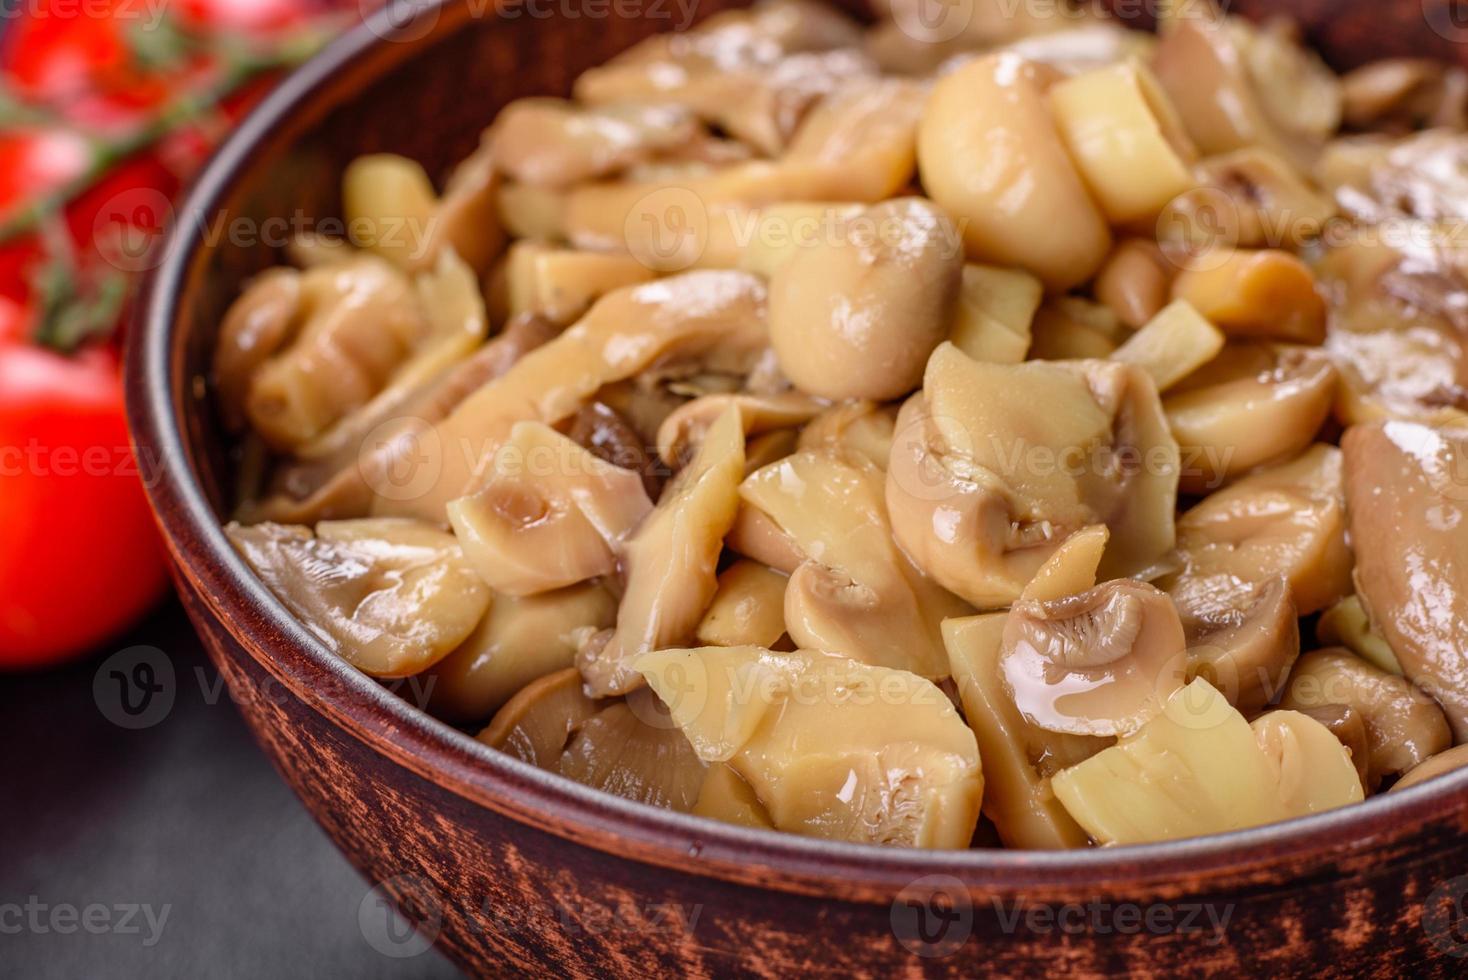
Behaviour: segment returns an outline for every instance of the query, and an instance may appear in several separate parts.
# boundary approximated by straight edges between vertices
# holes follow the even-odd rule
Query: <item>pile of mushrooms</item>
[[[1465,74],[1417,59],[1383,62],[1337,77],[1282,20],[1256,26],[1191,3],[1146,35],[1068,8],[1008,17],[998,0],[978,0],[962,32],[928,31],[908,0],[893,0],[871,29],[806,0],[768,0],[644,42],[576,80],[573,99],[530,98],[507,105],[441,190],[416,163],[387,153],[355,161],[342,181],[349,240],[301,239],[286,266],[257,276],[222,321],[210,384],[241,459],[238,509],[226,531],[243,559],[325,646],[375,679],[423,676],[428,711],[525,763],[642,803],[767,830],[890,846],[1070,848],[1192,837],[1304,816],[1417,785],[1468,763],[1468,389],[1468,272],[1451,232],[1468,214]]]

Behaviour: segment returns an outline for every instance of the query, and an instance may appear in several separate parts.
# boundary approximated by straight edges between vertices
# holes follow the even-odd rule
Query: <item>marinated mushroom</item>
[[[1316,348],[1257,344],[1230,344],[1214,359],[1171,388],[1163,403],[1169,428],[1180,446],[1185,463],[1180,476],[1180,487],[1185,493],[1207,494],[1250,470],[1295,456],[1311,444],[1327,419],[1334,399],[1337,376],[1330,359]]]
[[[617,572],[620,545],[653,510],[639,473],[608,464],[540,422],[516,423],[507,442],[497,452],[482,490],[449,503],[446,513],[467,558],[491,588],[510,595],[534,595]]]
[[[498,115],[491,142],[495,167],[510,179],[534,185],[561,187],[611,174],[651,159],[660,152],[678,149],[695,139],[701,132],[696,120],[685,108],[666,104],[638,105],[629,103],[584,108],[562,99],[528,98],[509,103]]]
[[[469,637],[490,604],[490,592],[471,568],[454,539],[436,528],[411,520],[323,521],[314,528],[266,523],[249,526],[230,524],[226,529],[232,544],[266,584],[328,648],[371,676],[386,678],[410,676],[433,666]]]
[[[529,313],[540,315],[558,324],[568,325],[583,315],[598,298],[618,288],[635,285],[655,278],[654,271],[630,255],[588,252],[555,247],[542,243],[521,241],[510,247],[506,264],[508,313],[512,316]]]
[[[1468,740],[1468,653],[1461,641],[1461,601],[1468,592],[1468,549],[1462,529],[1468,519],[1468,496],[1463,489],[1466,429],[1439,429],[1415,423],[1393,421],[1353,427],[1343,437],[1345,492],[1356,563],[1354,575],[1358,597],[1396,656],[1407,679],[1436,699],[1446,715],[1456,741]]]
[[[1130,733],[1161,711],[1170,696],[1184,685],[1185,638],[1177,612],[1167,595],[1144,583],[1116,580],[1075,595],[1046,601],[1031,599],[1016,602],[1007,619],[998,668],[1020,714],[1030,723],[1045,730],[1077,735],[1110,736]]]
[[[797,446],[799,450],[816,451],[827,449],[837,449],[861,456],[873,465],[885,470],[890,456],[897,415],[897,409],[863,400],[843,403],[829,408],[809,421],[800,431]]]
[[[1386,673],[1400,676],[1403,672],[1391,648],[1373,625],[1359,597],[1351,595],[1322,612],[1317,622],[1316,636],[1322,646],[1342,646]]]
[[[1097,274],[1094,285],[1095,297],[1125,324],[1134,329],[1140,328],[1159,314],[1168,303],[1171,290],[1171,281],[1175,271],[1154,241],[1133,238],[1119,241]]]
[[[1043,297],[1044,286],[1037,277],[1022,271],[966,263],[964,267],[952,327],[948,339],[964,353],[977,360],[1001,363],[1019,363],[1024,360],[1031,344],[1032,327]]]
[[[1404,790],[1468,765],[1468,745],[1458,745],[1428,759],[1407,773],[1391,787],[1391,791]]]
[[[755,646],[775,649],[786,634],[783,611],[788,576],[751,560],[738,560],[719,575],[717,590],[695,632],[695,639],[704,646]]]
[[[1185,300],[1232,339],[1266,339],[1305,344],[1320,344],[1325,338],[1327,305],[1316,289],[1315,277],[1301,260],[1287,252],[1273,249],[1256,251],[1232,250],[1204,257],[1179,273],[1172,285],[1173,298]]]
[[[715,422],[694,459],[674,478],[659,503],[621,548],[619,556],[627,580],[614,629],[586,639],[578,653],[577,664],[585,677],[588,690],[600,696],[628,693],[643,684],[631,661],[642,653],[671,647],[691,640],[718,586],[716,574],[723,541],[734,521],[739,501],[739,485],[744,473],[743,428],[738,407],[731,407]]]
[[[1184,625],[1188,644],[1187,679],[1204,678],[1242,712],[1254,714],[1275,702],[1284,689],[1301,649],[1298,613],[1290,594],[1288,580],[1281,576],[1252,583],[1241,580],[1236,584],[1231,607],[1216,606],[1205,610],[1190,606]]]
[[[949,849],[967,847],[977,824],[984,783],[976,739],[940,688],[912,674],[816,652],[773,653],[753,646],[660,651],[642,655],[635,663],[654,691],[667,700],[671,714],[705,763],[727,763],[748,783],[778,829],[823,838],[885,845]]]
[[[1384,777],[1401,774],[1452,746],[1452,736],[1446,719],[1439,705],[1404,678],[1382,671],[1342,648],[1318,650],[1302,656],[1293,669],[1281,708],[1304,711],[1334,705],[1348,707],[1364,721],[1368,746],[1366,789],[1373,792]]]
[[[1324,725],[1298,712],[1270,712],[1252,725],[1204,680],[1198,679],[1173,694],[1161,713],[1113,747],[1053,776],[1054,793],[1071,816],[1098,842],[1109,845],[1169,840],[1262,825],[1339,807],[1362,800],[1364,790],[1346,749]]]
[[[835,229],[831,240],[797,250],[770,278],[770,336],[783,373],[802,390],[831,399],[865,398],[880,401],[900,397],[918,384],[929,354],[947,337],[962,275],[963,259],[956,229],[941,210],[919,198],[903,198],[870,207]]]
[[[975,362],[946,344],[929,361],[922,397],[911,400],[900,415],[888,473],[887,499],[895,537],[913,561],[939,584],[981,609],[1009,605],[1071,532],[1100,522],[1113,532],[1100,572],[1103,578],[1137,574],[1172,549],[1177,450],[1162,424],[1155,387],[1142,369],[1118,363],[1091,362],[996,365]],[[1048,406],[1044,414],[1032,411],[1036,403]]]
[[[1151,376],[1158,391],[1162,393],[1218,355],[1225,343],[1225,336],[1187,300],[1177,300],[1161,310],[1110,355],[1111,359],[1143,368]]]
[[[784,595],[784,619],[788,633],[798,646],[840,653],[865,663],[904,670],[932,679],[946,676],[947,666],[939,630],[942,619],[967,612],[966,606],[922,575],[907,559],[894,541],[883,493],[883,473],[873,465],[854,455],[828,451],[797,453],[748,477],[740,487],[742,501],[767,516],[803,559],[791,572]]]

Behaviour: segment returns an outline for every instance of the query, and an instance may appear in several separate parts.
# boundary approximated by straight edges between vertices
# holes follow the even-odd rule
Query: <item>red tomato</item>
[[[242,31],[253,33],[269,33],[300,24],[313,4],[295,0],[181,0],[178,10],[182,20],[194,28]]]
[[[116,357],[108,348],[89,349],[67,358],[26,344],[0,345],[0,542],[0,669],[41,667],[101,644],[135,621],[158,600],[167,585],[166,566],[130,448],[124,419],[122,386]]]
[[[53,191],[82,175],[90,164],[92,151],[86,140],[77,134],[64,130],[13,129],[0,134],[0,215],[8,215],[37,197]],[[41,256],[41,247],[33,234],[0,245],[0,297],[24,304],[30,296],[30,273]]]
[[[6,35],[4,65],[9,84],[16,93],[32,101],[63,105],[85,93],[103,94],[130,108],[157,106],[166,100],[170,89],[166,79],[148,72],[135,55],[135,38],[158,29],[163,8],[149,0],[95,0],[86,4],[67,0],[34,0],[23,16],[15,19]]]

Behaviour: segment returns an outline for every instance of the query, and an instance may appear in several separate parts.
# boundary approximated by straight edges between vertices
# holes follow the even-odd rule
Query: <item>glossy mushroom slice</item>
[[[1351,595],[1322,612],[1316,624],[1316,638],[1322,646],[1342,646],[1386,673],[1401,676],[1403,672],[1394,652],[1372,623],[1359,597]]]
[[[538,421],[515,424],[508,441],[497,452],[484,487],[472,495],[448,503],[448,518],[468,559],[493,590],[512,595],[533,595],[616,573],[621,544],[653,509],[639,473],[606,463],[571,440]]]
[[[1082,761],[1112,744],[1112,740],[1050,732],[1036,727],[1021,714],[1003,680],[1000,664],[1007,613],[945,620],[942,629],[951,669],[968,723],[975,733],[983,761],[985,782],[982,812],[995,826],[1005,846],[1023,849],[1051,849],[1085,847],[1089,842],[1088,836],[1063,808],[1051,790],[1050,779],[1056,772]]]
[[[683,365],[698,365],[717,373],[745,376],[768,349],[765,286],[752,274],[731,272],[696,272],[614,291],[598,301],[577,324],[517,362],[507,373],[476,390],[442,421],[410,438],[389,441],[362,464],[371,477],[410,464],[426,475],[419,494],[378,495],[373,507],[377,513],[414,515],[441,522],[448,502],[473,491],[517,421],[538,421],[552,426],[573,416],[605,387],[654,369],[670,370]]]
[[[627,581],[614,629],[586,639],[576,658],[590,691],[601,696],[631,692],[644,682],[631,663],[638,654],[690,642],[717,589],[717,567],[725,536],[734,522],[739,502],[739,485],[744,473],[744,435],[738,408],[730,408],[710,429],[696,457],[678,474],[654,508],[619,553]]]
[[[904,198],[869,207],[833,229],[830,237],[798,250],[772,274],[770,282],[770,334],[783,373],[803,391],[834,400],[860,398],[880,401],[903,397],[919,384],[930,353],[947,337],[962,275],[963,253],[957,230],[943,211],[922,198]]]
[[[1268,339],[1305,344],[1321,344],[1326,334],[1326,305],[1310,269],[1296,256],[1278,249],[1251,250],[1233,249],[1202,255],[1178,275],[1171,286],[1174,298],[1186,300],[1201,314],[1233,339]]]
[[[856,454],[885,471],[890,456],[897,415],[897,407],[880,405],[866,400],[842,403],[827,409],[813,419],[800,431],[797,448],[804,451],[836,450]]]
[[[579,672],[571,667],[544,676],[527,685],[512,697],[477,736],[477,740],[539,768],[554,770],[572,735],[583,723],[596,715],[602,706],[583,692]]]
[[[474,630],[490,604],[490,591],[475,574],[452,537],[431,526],[408,520],[361,520],[318,523],[314,534],[306,527],[272,524],[243,526],[233,522],[225,528],[231,542],[269,588],[334,652],[371,676],[386,678],[412,676],[430,667],[457,648]]]
[[[519,241],[509,249],[506,265],[508,314],[513,316],[529,313],[538,314],[560,325],[568,325],[583,315],[598,298],[616,289],[655,279],[655,272],[630,254],[600,253],[561,248],[534,241]]]
[[[1117,579],[1078,594],[1046,601],[1018,600],[1007,617],[998,669],[1017,709],[1027,722],[1048,731],[1102,737],[1129,734],[1160,712],[1173,693],[1184,685],[1185,641],[1182,624],[1170,599],[1150,584]]]
[[[1196,680],[1174,694],[1161,714],[1111,748],[1053,777],[1054,793],[1072,817],[1102,845],[1131,844],[1192,837],[1262,825],[1359,802],[1365,794],[1348,751],[1324,725],[1298,712],[1270,712],[1252,725],[1204,680]]]
[[[1253,469],[1297,455],[1312,443],[1330,413],[1338,378],[1329,358],[1317,348],[1258,344],[1230,344],[1211,361],[1170,390],[1163,403],[1169,427],[1180,446],[1184,462],[1179,485],[1185,493],[1204,494]]]
[[[1184,622],[1195,634],[1208,623],[1228,623],[1249,607],[1249,592],[1282,575],[1299,616],[1321,610],[1350,592],[1351,555],[1345,540],[1346,521],[1341,452],[1320,443],[1292,462],[1256,472],[1203,500],[1177,520],[1177,542],[1182,568],[1159,581],[1181,610]]]
[[[1216,606],[1200,614],[1194,608],[1184,624],[1188,642],[1187,679],[1204,678],[1239,710],[1253,715],[1275,701],[1284,689],[1301,649],[1297,610],[1291,598],[1288,582],[1284,577],[1277,577],[1255,584],[1239,581],[1232,594],[1233,607]]]
[[[1013,366],[978,363],[946,344],[929,361],[922,398],[910,399],[899,418],[887,480],[887,500],[896,539],[919,567],[940,584],[981,609],[1009,605],[1070,533],[1101,522],[1112,534],[1100,571],[1102,579],[1141,573],[1172,549],[1177,463],[1176,447],[1164,426],[1154,384],[1140,367],[1106,362],[1027,363]]]
[[[1031,345],[1034,320],[1042,302],[1044,287],[1038,278],[1024,271],[967,263],[963,270],[959,294],[949,338],[961,351],[977,360],[1011,364],[1023,362]]]
[[[702,131],[691,112],[677,105],[644,105],[628,104],[587,107],[555,98],[525,98],[508,104],[495,120],[492,143],[495,167],[512,180],[555,188],[612,174],[693,141]]]
[[[302,304],[302,275],[294,269],[277,268],[268,270],[252,280],[227,312],[221,326],[214,354],[213,379],[218,391],[218,401],[226,425],[232,432],[244,431],[249,421],[247,406],[251,384],[257,371],[294,338],[300,327],[298,315]]]
[[[1468,122],[1468,77],[1461,68],[1424,58],[1389,58],[1364,65],[1348,73],[1341,79],[1345,122],[1353,128],[1392,132],[1412,131],[1421,128],[1447,127],[1461,130]]]
[[[974,736],[940,688],[915,675],[816,652],[773,653],[753,646],[661,651],[644,655],[635,663],[655,692],[666,699],[673,717],[705,763],[727,763],[750,785],[777,829],[830,839],[908,847],[966,848],[976,828],[983,788],[979,751]]]
[[[1420,424],[1394,421],[1350,428],[1343,438],[1346,497],[1352,540],[1357,557],[1355,579],[1359,598],[1398,659],[1407,678],[1441,703],[1457,741],[1468,739],[1468,650],[1462,642],[1462,602],[1468,591],[1468,539],[1462,531],[1468,524],[1468,429],[1437,429]]]
[[[732,407],[737,407],[747,437],[760,435],[775,431],[800,427],[826,409],[827,403],[797,390],[765,395],[746,393],[706,395],[689,401],[669,415],[658,431],[657,446],[660,458],[670,466],[679,467],[692,458],[711,426]]]
[[[1392,792],[1409,788],[1468,765],[1468,745],[1460,745],[1433,756],[1410,771],[1391,787]]]
[[[691,811],[695,815],[741,826],[775,830],[772,820],[750,785],[729,764],[715,764],[709,766],[697,800]]]
[[[910,671],[926,678],[944,677],[948,671],[939,630],[942,619],[968,611],[966,606],[923,576],[894,543],[884,499],[882,471],[859,457],[832,451],[800,452],[749,476],[739,490],[744,502],[768,517],[803,559],[791,572],[784,598],[785,625],[796,645],[833,652],[870,664]]]
[[[312,441],[352,411],[366,404],[386,386],[396,370],[433,332],[408,277],[381,259],[361,255],[354,260],[297,273],[279,272],[261,280],[239,300],[240,312],[226,318],[226,330],[216,357],[216,373],[225,396],[243,395],[242,409],[252,428],[275,450],[291,451]],[[273,353],[258,360],[251,351],[273,347]],[[289,276],[298,280],[295,289],[285,285]]]
[[[785,634],[784,605],[788,576],[754,561],[740,559],[719,575],[717,591],[695,633],[696,640],[704,646],[753,646],[776,648]]]
[[[1335,705],[1347,707],[1363,719],[1368,747],[1366,789],[1373,792],[1385,777],[1401,774],[1452,746],[1452,734],[1440,706],[1404,678],[1381,671],[1343,648],[1317,650],[1302,656],[1291,673],[1289,687],[1279,705],[1283,708],[1303,711]]]
[[[1309,181],[1294,164],[1273,150],[1254,146],[1208,158],[1194,168],[1200,186],[1173,200],[1157,219],[1157,237],[1170,246],[1182,246],[1187,252],[1201,252],[1218,247],[1302,249],[1324,235],[1339,212],[1334,200]]]
[[[468,639],[429,672],[429,712],[457,724],[481,722],[502,707],[513,695],[537,679],[572,666],[577,646],[583,634],[608,627],[615,621],[616,599],[603,582],[588,582],[558,591],[523,597],[495,594],[488,612]]]

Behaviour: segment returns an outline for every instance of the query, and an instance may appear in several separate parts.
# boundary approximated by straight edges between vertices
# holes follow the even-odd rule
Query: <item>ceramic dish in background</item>
[[[219,319],[245,279],[279,260],[260,236],[339,211],[335,188],[344,165],[360,154],[390,150],[413,157],[437,174],[468,154],[499,107],[516,97],[566,93],[575,75],[673,22],[666,3],[638,5],[645,17],[575,16],[574,5],[510,6],[502,17],[487,0],[391,7],[295,74],[250,118],[214,160],[185,206],[148,296],[129,357],[129,401],[136,445],[157,476],[150,489],[189,612],[263,748],[340,848],[462,965],[478,974],[549,970],[576,975],[787,975],[1178,972],[1455,973],[1468,942],[1443,910],[1467,892],[1468,771],[1312,818],[1212,838],[1110,850],[1041,853],[1012,851],[902,852],[753,831],[636,805],[520,763],[429,717],[330,653],[248,570],[220,529],[233,469],[203,381]],[[1235,2],[1233,12],[1294,10],[1337,68],[1396,53],[1463,57],[1452,22],[1428,0]],[[739,2],[704,0],[693,8],[700,19]]]

